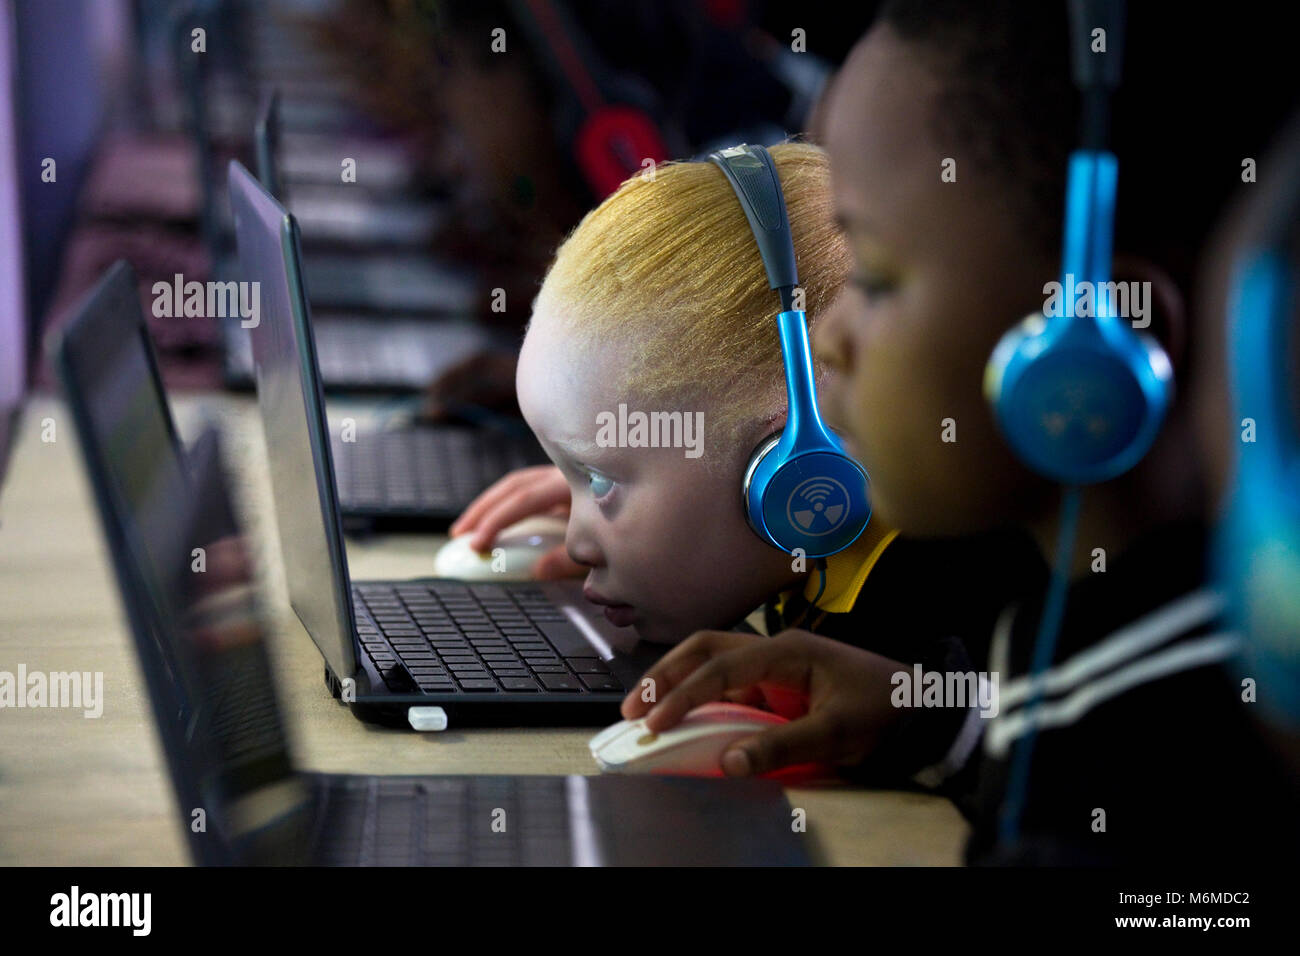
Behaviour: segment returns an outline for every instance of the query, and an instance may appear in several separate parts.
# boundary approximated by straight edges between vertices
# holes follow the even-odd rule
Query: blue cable
[[[1063,493],[1055,563],[1035,642],[1030,673],[1030,696],[1025,707],[1030,726],[1023,738],[1013,746],[1013,756],[1009,780],[999,819],[999,842],[1008,846],[1018,839],[1020,820],[1026,795],[1031,761],[1037,734],[1037,714],[1043,695],[1043,675],[1053,660],[1064,612],[1081,503],[1081,492],[1078,486],[1068,486]]]

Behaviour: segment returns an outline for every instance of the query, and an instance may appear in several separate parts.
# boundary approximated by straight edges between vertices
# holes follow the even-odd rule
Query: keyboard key
[[[582,686],[576,678],[565,674],[541,674],[538,678],[547,690],[565,692],[576,692],[582,690]]]
[[[522,692],[535,692],[539,689],[537,683],[530,678],[524,677],[513,677],[503,676],[500,678],[502,688],[507,691]]]
[[[497,691],[497,686],[496,682],[490,679],[460,679],[460,687],[467,692],[480,692]]]
[[[594,691],[611,691],[618,692],[624,689],[620,682],[613,675],[583,674],[580,679],[588,689]]]

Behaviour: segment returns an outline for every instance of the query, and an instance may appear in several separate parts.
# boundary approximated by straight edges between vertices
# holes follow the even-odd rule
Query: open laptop
[[[187,457],[155,407],[139,349],[121,344],[139,331],[126,306],[135,289],[127,269],[116,267],[100,283],[53,352],[73,415],[175,791],[177,812],[195,862],[207,865],[710,865],[799,864],[807,861],[800,839],[790,831],[790,808],[776,782],[609,776],[376,776],[303,773],[294,769],[247,558],[220,465],[217,432],[206,430]]]
[[[337,694],[341,680],[352,678],[356,710],[380,720],[394,713],[416,725],[422,707],[444,707],[450,720],[536,723],[605,722],[617,718],[617,704],[664,648],[639,641],[632,630],[613,628],[582,596],[578,581],[474,584],[442,580],[351,582],[344,548],[333,449],[350,445],[331,433],[318,376],[311,323],[302,284],[297,223],[242,165],[231,163],[230,184],[243,278],[260,283],[261,322],[252,330],[256,383],[270,465],[272,490],[291,603],[326,660],[327,677]]]
[[[319,310],[312,315],[325,388],[382,391],[418,391],[428,386],[438,375],[477,353],[507,345],[476,322],[451,317],[474,309],[472,281],[423,255],[416,262],[388,251],[369,249],[349,253],[310,251],[303,262],[307,285]],[[277,161],[280,132],[279,96],[273,91],[262,105],[254,134],[259,178],[273,196],[285,203],[283,181]],[[226,374],[230,384],[252,385],[252,357],[249,339],[232,326],[227,336]],[[302,215],[301,188],[296,186],[291,206],[309,238],[332,238],[329,230]],[[351,219],[359,208],[340,212],[336,202],[336,213]],[[410,314],[433,310],[438,316]],[[351,204],[366,203],[362,193]],[[398,308],[397,314],[382,311],[390,307]],[[335,185],[334,192],[351,188]]]
[[[36,318],[27,293],[23,197],[19,187],[19,127],[20,105],[11,18],[0,17],[0,249],[6,250],[0,256],[0,485],[4,478],[12,442],[17,434],[17,426],[29,382],[30,360],[34,353]]]
[[[280,95],[273,89],[263,101],[254,134],[259,177],[294,213],[313,246],[330,244],[363,247],[427,247],[445,225],[443,206],[414,195],[409,191],[393,193],[372,188],[370,161],[376,163],[379,182],[391,176],[373,149],[359,156],[354,149],[362,144],[354,140],[317,141],[321,160],[332,160],[332,176],[324,181],[308,182],[294,181],[291,197],[284,197],[285,179],[278,168],[281,149]],[[355,162],[356,182],[344,183],[342,159],[350,158]]]
[[[356,156],[358,183],[343,185],[339,164],[333,187],[295,185],[289,198],[280,168],[280,97],[274,90],[263,100],[253,134],[259,175],[271,193],[293,210],[312,247],[304,262],[316,307],[365,311],[451,314],[464,313],[476,307],[474,278],[465,267],[456,268],[435,260],[426,250],[442,226],[444,217],[436,204],[409,196],[380,198],[360,184],[368,181],[369,171]],[[319,248],[333,245],[333,252]]]
[[[341,250],[316,256],[306,265],[317,289],[317,304],[349,310],[351,314],[318,317],[322,363],[329,387],[391,391],[419,391],[445,370],[494,343],[485,331],[467,320],[458,319],[475,307],[476,282],[466,271],[437,263],[427,253],[406,248],[370,258]],[[200,233],[211,260],[212,277],[222,281],[232,278],[231,229],[224,204],[218,201],[220,168],[210,109],[206,58],[189,54],[189,31],[208,23],[212,14],[192,4],[176,8],[171,29],[175,61],[196,156],[200,190]],[[247,333],[233,317],[221,322],[224,379],[231,388],[250,388],[252,362]],[[365,321],[359,322],[357,312],[366,313]],[[423,321],[435,315],[439,322]]]
[[[338,429],[330,432],[339,506],[350,526],[368,522],[394,527],[447,526],[484,489],[513,469],[548,461],[543,451],[522,423],[503,423],[496,428],[441,424],[409,425],[389,430],[357,428],[355,433]],[[283,324],[279,333],[287,344],[293,341],[291,316],[300,316],[315,349],[322,335],[307,301],[309,283],[304,280],[299,243],[288,243],[281,234],[288,213],[239,163],[232,163],[229,174],[233,207],[242,204],[245,214],[236,216],[242,280],[260,281],[263,306],[260,328],[242,331],[252,353],[268,322]],[[302,366],[302,374],[311,378],[310,395],[323,386],[320,357]],[[369,339],[375,341],[387,338],[387,325],[370,323]],[[273,312],[265,307],[272,302],[281,308]]]

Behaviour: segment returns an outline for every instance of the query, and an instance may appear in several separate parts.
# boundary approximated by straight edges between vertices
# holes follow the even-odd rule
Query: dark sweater
[[[974,863],[1185,864],[1239,863],[1298,843],[1294,808],[1279,766],[1254,725],[1239,682],[1227,673],[1240,639],[1222,625],[1222,597],[1205,585],[1206,535],[1200,526],[1174,525],[1152,532],[1111,563],[1109,569],[1074,584],[1068,595],[1065,619],[1051,670],[1055,682],[1043,699],[1017,843],[997,845],[999,811],[1005,798],[1011,762],[1028,714],[1015,680],[1028,674],[1042,597],[1009,610],[1003,624],[1006,642],[995,640],[988,667],[1002,670],[1000,714],[986,725],[983,744],[949,790],[974,824],[967,860]]]

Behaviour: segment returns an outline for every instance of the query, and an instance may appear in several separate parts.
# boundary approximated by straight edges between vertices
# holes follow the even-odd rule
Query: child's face
[[[1042,284],[1054,275],[1057,250],[1036,245],[1019,229],[995,180],[957,154],[955,183],[942,181],[944,153],[933,133],[938,83],[909,48],[885,28],[877,28],[857,47],[841,75],[828,105],[826,124],[836,206],[854,252],[854,280],[816,329],[815,347],[830,373],[820,396],[828,418],[845,431],[871,476],[875,514],[886,523],[916,536],[964,534],[1025,519],[1043,508],[1047,486],[1016,464],[1000,438],[982,392],[983,367],[1000,334],[1043,303]]]
[[[517,384],[520,407],[534,433],[570,484],[572,503],[565,544],[572,559],[591,568],[584,588],[589,599],[610,606],[605,613],[618,626],[633,625],[644,640],[678,642],[697,629],[729,626],[797,579],[788,556],[762,543],[747,526],[740,505],[741,474],[751,446],[740,449],[741,441],[727,442],[710,430],[712,409],[705,403],[684,401],[680,407],[649,407],[622,386],[630,343],[603,342],[579,353],[543,308],[535,312],[520,355]],[[629,412],[678,412],[694,421],[703,412],[702,454],[690,458],[683,447],[602,447],[598,440],[600,415],[618,416],[621,402]]]

